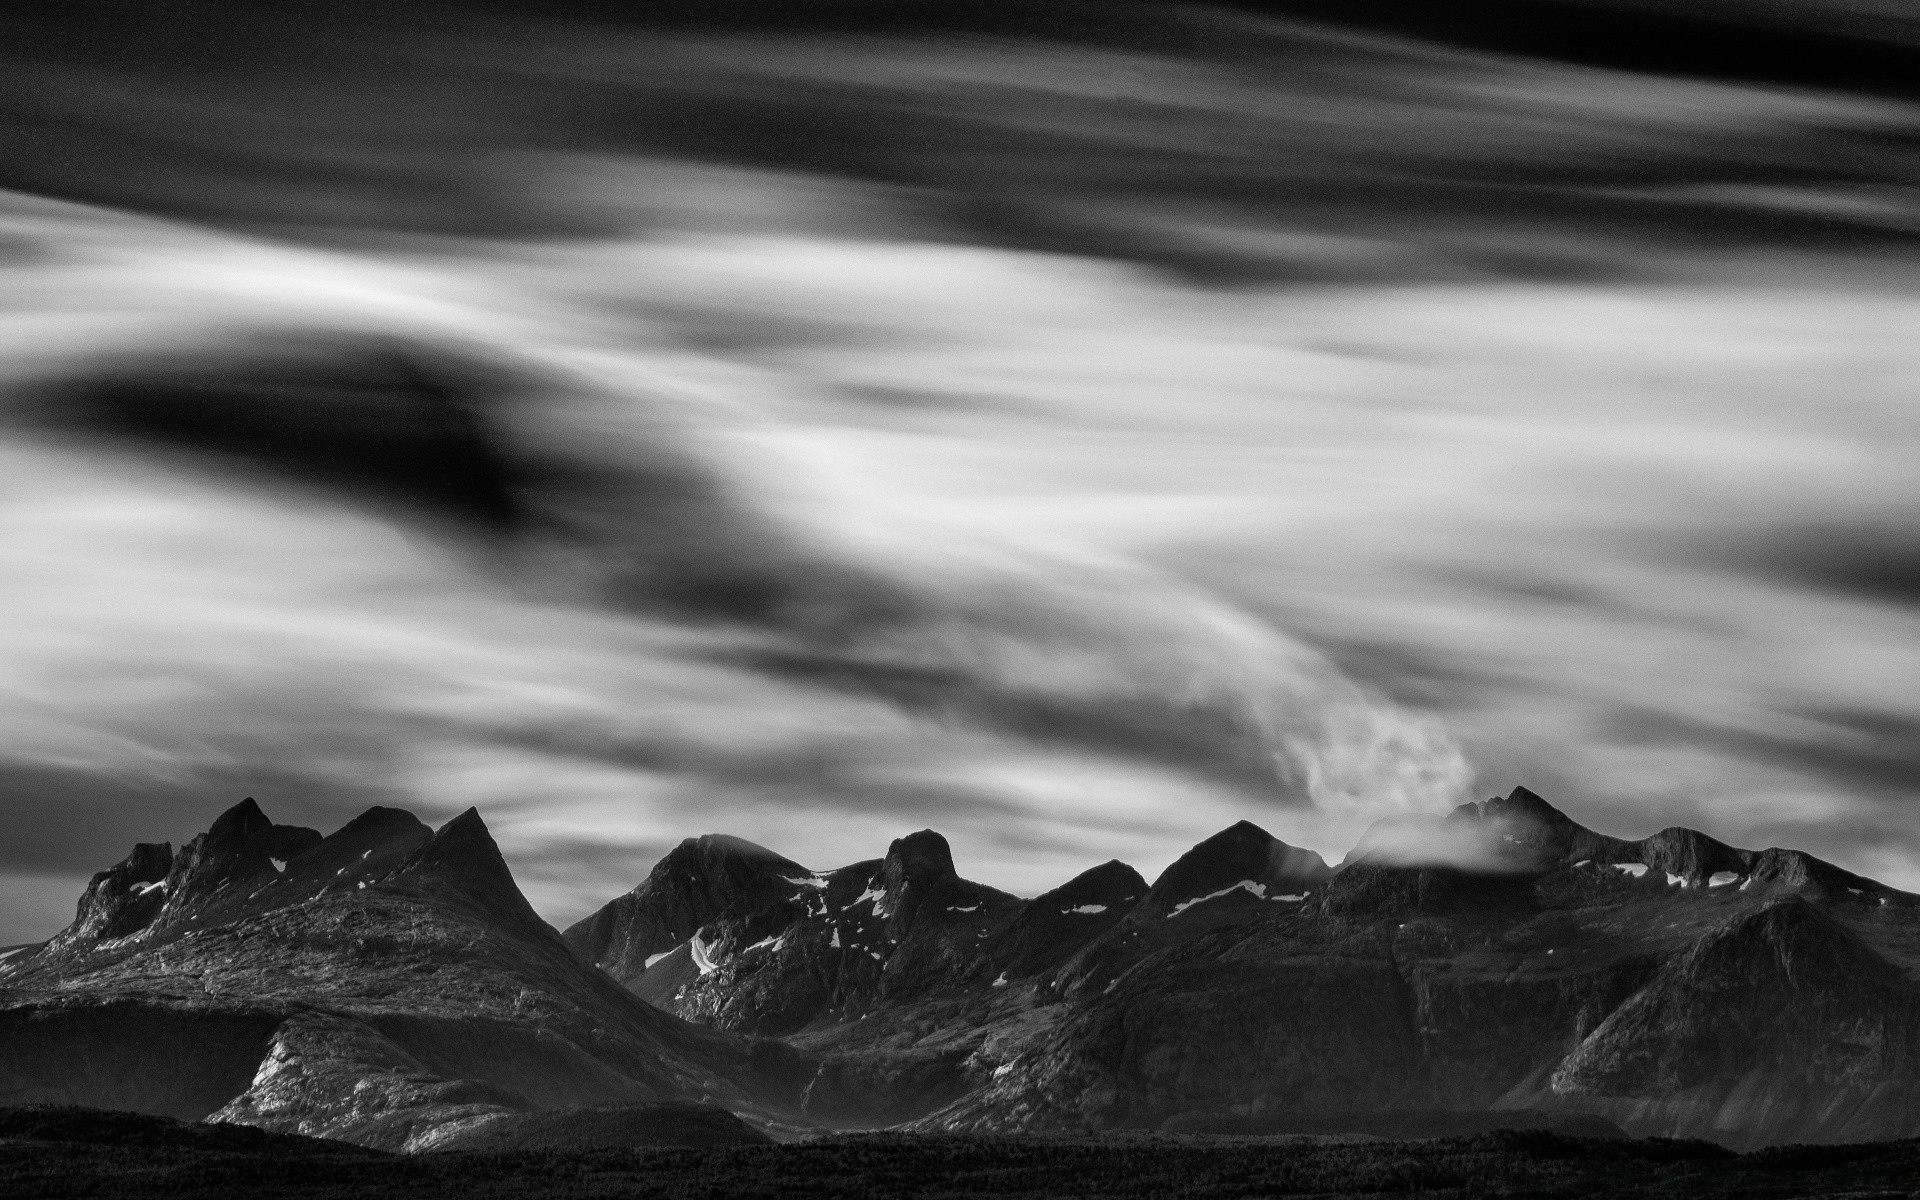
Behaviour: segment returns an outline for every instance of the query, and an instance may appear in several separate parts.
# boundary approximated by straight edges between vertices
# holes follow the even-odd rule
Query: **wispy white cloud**
[[[1867,268],[1840,255],[1662,250],[1648,195],[1749,221],[1781,196],[1711,190],[1721,175],[1808,174],[1797,208],[1897,232],[1910,207],[1897,143],[1917,122],[1902,104],[1517,63],[1253,24],[1244,33],[1324,68],[1282,81],[1159,53],[919,42],[570,44],[520,73],[557,87],[646,61],[642,93],[664,101],[765,95],[767,81],[806,80],[823,112],[860,105],[947,140],[875,134],[877,174],[508,144],[463,161],[501,206],[578,219],[590,239],[386,240],[323,250],[12,195],[0,223],[27,252],[0,269],[0,575],[0,813],[15,832],[0,880],[107,865],[134,839],[180,841],[247,792],[277,817],[331,827],[363,803],[407,803],[433,818],[478,803],[547,915],[563,922],[631,884],[678,837],[724,829],[825,867],[927,824],[953,838],[963,871],[1032,892],[1115,855],[1148,870],[1243,815],[1335,859],[1380,814],[1436,812],[1475,789],[1526,783],[1611,833],[1685,820],[1735,842],[1792,842],[1898,882],[1920,883],[1913,688],[1920,636],[1910,300],[1896,258]],[[138,409],[157,382],[228,391],[263,414],[220,445],[176,412],[161,431],[73,404],[104,376]],[[440,466],[346,464],[301,440],[313,428],[402,445],[359,389],[394,397]],[[1861,208],[1814,160],[1833,129],[1854,136],[1877,203]],[[1205,159],[1228,198],[1132,187],[1143,171],[1182,179]],[[475,474],[507,499],[490,517],[435,490]],[[39,902],[6,905],[0,940],[47,932]],[[1434,181],[1499,192],[1499,217],[1445,200]],[[1327,186],[1296,211],[1231,196]],[[1552,205],[1573,196],[1607,219],[1570,232]],[[1494,249],[1534,268],[1527,283],[1486,265]],[[1230,289],[1192,282],[1243,265]]]

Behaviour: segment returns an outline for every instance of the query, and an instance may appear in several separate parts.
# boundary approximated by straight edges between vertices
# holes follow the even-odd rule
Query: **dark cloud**
[[[1738,568],[1794,584],[1863,598],[1908,606],[1920,605],[1920,522],[1890,513],[1869,518],[1842,521],[1796,522],[1762,530],[1744,532],[1705,549],[1705,553]]]
[[[1345,637],[1330,629],[1323,635],[1307,627],[1301,631],[1348,676],[1374,687],[1398,701],[1443,713],[1469,707],[1494,697],[1509,694],[1525,680],[1510,669],[1503,669],[1483,656],[1448,651],[1439,647],[1382,639]]]
[[[44,429],[149,442],[197,455],[190,462],[230,474],[241,462],[267,468],[270,480],[302,480],[350,494],[427,509],[497,532],[509,532],[518,521],[511,476],[484,424],[483,403],[511,385],[500,379],[472,379],[478,365],[433,355],[429,348],[369,333],[336,333],[299,327],[223,332],[214,344],[105,365],[50,384],[39,397],[14,405],[14,413]]]
[[[1437,710],[1478,755],[1486,789],[1531,785],[1613,832],[1678,818],[1736,828],[1749,787],[1782,811],[1889,809],[1917,764],[1869,648],[1898,654],[1909,635],[1861,598],[1910,607],[1916,590],[1898,355],[1874,349],[1913,315],[1848,271],[1903,271],[1916,229],[1920,109],[1842,84],[1823,92],[1664,76],[1659,44],[1625,60],[1505,58],[1451,6],[1391,5],[1363,34],[1212,9],[1140,9],[1115,24],[964,39],[908,22],[878,36],[809,38],[408,15],[171,17],[164,52],[108,22],[95,49],[15,38],[0,107],[0,183],[192,220],[193,226],[0,196],[0,236],[16,239],[0,332],[12,435],[0,442],[0,553],[10,581],[0,728],[58,765],[15,764],[18,869],[98,870],[137,838],[181,841],[245,793],[279,819],[329,829],[368,804],[484,809],[554,912],[627,888],[681,835],[721,829],[830,866],[879,823],[949,828],[1009,884],[1117,855],[1170,853],[1243,815],[1292,823],[1337,858],[1357,820],[1453,800],[1470,773]],[[1856,486],[1872,520],[1807,516]]]
[[[406,797],[369,779],[320,779],[301,772],[297,762],[277,765],[264,754],[223,766],[210,764],[160,772],[59,765],[16,760],[0,762],[0,823],[7,831],[0,843],[0,870],[64,871],[88,874],[109,868],[140,842],[169,842],[178,846],[209,827],[219,814],[251,795],[276,823],[306,826],[330,832],[372,805],[406,803]]]
[[[1659,78],[1673,74],[1770,79],[1768,70],[1687,70],[1770,37],[1804,66],[1836,32],[1822,20],[1789,35],[1723,16],[1502,0],[1537,21],[1463,17],[1454,5],[1337,6],[1320,16],[1370,27],[1374,34],[1190,6],[1143,6],[981,42],[907,24],[888,37],[782,39],[722,30],[580,30],[493,13],[489,21],[373,14],[170,16],[168,70],[155,71],[152,54],[112,55],[134,25],[13,40],[22,86],[0,101],[0,183],[163,212],[274,225],[313,238],[372,228],[491,235],[603,235],[699,217],[700,205],[661,208],[653,171],[598,202],[543,182],[580,153],[727,163],[877,185],[922,236],[1146,263],[1202,283],[1633,277],[1701,247],[1828,243],[1911,253],[1915,225],[1897,190],[1912,184],[1913,113],[1863,99]],[[1647,36],[1578,34],[1507,46],[1504,34],[1571,23]],[[792,343],[806,322],[731,326],[754,345]],[[1825,83],[1850,89],[1875,76],[1864,59]],[[1857,49],[1912,62],[1908,46],[1862,38]],[[1537,53],[1534,62],[1472,52],[1481,46]],[[59,47],[89,46],[84,70]],[[264,47],[274,48],[271,80],[259,76]]]
[[[1631,744],[1680,746],[1719,750],[1738,760],[1765,762],[1821,781],[1842,794],[1906,803],[1920,799],[1920,720],[1906,714],[1849,710],[1784,714],[1773,728],[1761,729],[1720,725],[1670,711],[1640,708],[1620,711],[1603,723],[1603,737]]]
[[[815,551],[731,490],[724,477],[684,446],[688,434],[664,420],[661,402],[633,392],[609,394],[580,380],[555,377],[503,354],[435,342],[432,336],[306,326],[250,326],[244,313],[231,317],[189,317],[167,348],[87,357],[14,397],[4,412],[20,427],[115,443],[140,442],[182,454],[176,465],[270,490],[291,480],[323,489],[336,498],[402,508],[405,519],[446,517],[503,539],[556,539],[583,552],[603,594],[635,608],[665,608],[688,618],[785,626],[803,622],[817,636],[846,639],[871,622],[898,620],[916,601],[877,571]]]

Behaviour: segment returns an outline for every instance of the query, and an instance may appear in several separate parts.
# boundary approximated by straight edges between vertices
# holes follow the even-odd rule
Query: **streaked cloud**
[[[1525,783],[1604,831],[1635,837],[1679,821],[1741,844],[1794,843],[1896,884],[1920,887],[1913,584],[1915,305],[1905,284],[1916,111],[1901,102],[1572,69],[1253,21],[1171,52],[940,39],[560,38],[545,56],[461,57],[446,78],[512,77],[497,103],[536,94],[653,105],[659,121],[582,151],[528,117],[459,143],[466,184],[517,215],[482,238],[372,237],[381,209],[357,209],[324,243],[6,195],[0,223],[20,251],[0,272],[0,626],[0,816],[10,824],[0,942],[50,933],[44,891],[112,863],[132,840],[182,840],[247,793],[278,819],[332,828],[369,803],[405,804],[432,820],[479,804],[542,912],[562,924],[629,886],[680,836],[731,831],[819,868],[874,854],[911,828],[939,827],[971,877],[1030,894],[1112,856],[1152,873],[1194,841],[1244,816],[1337,860],[1370,822]],[[806,136],[700,144],[689,113],[720,100]],[[181,84],[198,138],[237,136]],[[109,124],[127,99],[68,78]],[[1820,165],[1836,138],[1856,146],[1848,171]],[[1276,54],[1309,68],[1281,77],[1256,68]],[[340,172],[345,192],[398,167]],[[1233,33],[1251,59],[1208,57]]]

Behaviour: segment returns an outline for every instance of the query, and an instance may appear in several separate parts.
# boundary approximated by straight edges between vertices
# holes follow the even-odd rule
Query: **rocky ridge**
[[[377,1148],[417,1150],[491,1122],[562,1107],[692,1100],[717,1102],[775,1124],[795,1108],[807,1071],[786,1046],[693,1026],[651,1007],[577,959],[523,898],[484,824],[472,809],[434,831],[400,810],[373,808],[332,835],[272,824],[248,799],[184,847],[145,845],[91,881],[71,926],[46,944],[0,961],[0,1096],[10,1103],[87,1104],[342,1139]]]
[[[272,823],[248,800],[182,848],[145,844],[93,880],[61,935],[0,957],[0,1100],[123,1108],[405,1150],[640,1137],[751,1138],[712,1105],[767,1131],[903,1126],[922,1131],[1322,1131],[1334,1127],[1479,1128],[1504,1122],[1711,1138],[1738,1147],[1920,1135],[1920,900],[1792,850],[1742,850],[1684,828],[1629,841],[1590,831],[1524,788],[1429,821],[1379,826],[1336,867],[1243,821],[1197,844],[1152,881],[1112,861],[1028,900],[962,878],[945,838],[927,829],[895,840],[883,857],[819,872],[741,839],[709,834],[676,847],[635,890],[560,935],[528,906],[476,812],[433,830],[399,810],[372,809],[330,836]]]
[[[755,861],[783,863],[764,903],[713,897],[708,922],[655,938],[644,960],[597,939],[604,913],[567,931],[568,943],[654,1003],[697,1022],[780,1036],[816,1059],[802,1108],[813,1118],[951,1131],[1311,1128],[1336,1113],[1503,1113],[1616,1122],[1631,1133],[1710,1137],[1736,1146],[1920,1135],[1920,900],[1792,850],[1743,851],[1686,828],[1629,841],[1590,831],[1524,788],[1425,822],[1376,828],[1337,869],[1243,821],[1192,848],[1149,886],[1130,868],[1111,862],[1029,902],[962,886],[944,842],[925,832],[895,843],[886,859],[815,874],[755,847]],[[635,892],[608,907],[637,924],[691,841]]]

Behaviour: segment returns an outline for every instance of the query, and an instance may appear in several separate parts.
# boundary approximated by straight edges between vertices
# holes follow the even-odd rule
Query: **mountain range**
[[[533,912],[476,811],[432,829],[400,810],[374,807],[331,835],[274,823],[248,799],[183,846],[144,844],[88,884],[71,926],[44,944],[0,950],[0,1104],[82,1104],[317,1136],[388,1150],[680,1139],[716,1145],[850,1129],[994,1133],[1153,1129],[1194,1132],[1526,1127],[1708,1138],[1733,1147],[1920,1137],[1920,899],[1792,850],[1745,851],[1678,827],[1632,842],[1590,831],[1524,788],[1444,816],[1380,826],[1336,867],[1243,821],[1190,848],[1152,882],[1112,861],[1028,900],[962,878],[938,832],[903,835],[881,857],[818,871],[749,842],[716,833],[682,842],[638,886],[562,934]]]

